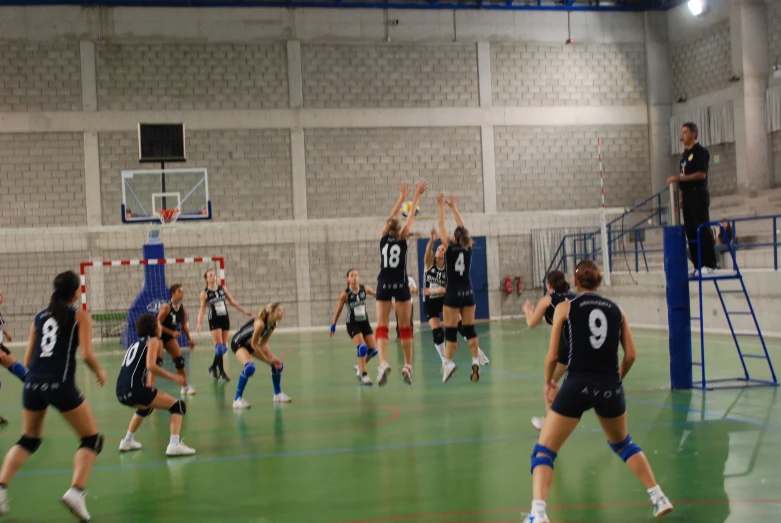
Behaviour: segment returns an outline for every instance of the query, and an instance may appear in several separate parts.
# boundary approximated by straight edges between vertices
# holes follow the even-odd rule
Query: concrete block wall
[[[389,213],[398,196],[397,188],[400,182],[407,181],[412,189],[417,180],[426,177],[432,189],[420,206],[424,212],[435,213],[433,198],[437,191],[453,192],[461,198],[460,207],[464,213],[483,212],[483,190],[480,129],[475,127],[448,127],[442,128],[322,129],[305,129],[308,215],[309,219],[345,217],[382,216]]]
[[[335,108],[362,107],[381,108],[404,107],[478,107],[478,88],[476,44],[457,43],[448,45],[342,45],[308,44],[302,46],[302,58],[304,106],[314,108]]]
[[[501,213],[533,209],[599,208],[601,204],[597,140],[602,137],[602,147],[606,202],[608,206],[629,207],[650,195],[648,140],[646,126],[609,127],[579,127],[494,127],[495,137],[497,192],[497,205]]]
[[[500,278],[504,279],[507,275],[512,278],[515,286],[515,279],[519,276],[523,276],[524,282],[524,293],[519,297],[514,286],[512,295],[508,296],[501,292],[501,316],[516,316],[521,314],[521,307],[527,298],[536,303],[541,294],[532,289],[537,285],[533,280],[533,264],[532,240],[531,235],[510,235],[500,237],[499,242]]]
[[[209,176],[209,191],[215,221],[252,221],[272,219],[289,219],[293,218],[290,131],[278,129],[241,129],[237,130],[198,130],[189,132],[187,140],[188,160],[186,164],[172,164],[165,166],[172,168],[207,168]],[[131,132],[99,133],[99,139],[103,224],[121,224],[120,208],[122,191],[120,174],[123,169],[142,169],[159,168],[158,164],[138,164],[137,136]],[[151,205],[151,194],[159,191],[159,186],[144,191],[150,198],[142,203]],[[173,177],[166,189],[170,191],[178,190]],[[189,188],[182,187],[182,199],[193,186]]]
[[[0,41],[0,112],[43,111],[69,111],[80,110],[82,103],[79,42],[56,42]]]
[[[81,225],[86,222],[85,199],[84,156],[82,135],[78,133],[40,133],[6,134],[0,133],[0,227],[37,227]]]
[[[773,153],[775,180],[777,186],[781,186],[781,131],[771,134],[771,137]]]
[[[711,196],[723,196],[737,193],[737,184],[736,147],[734,143],[722,144],[707,147],[710,154],[710,160],[708,178],[709,189]],[[676,165],[678,165],[679,158],[676,158]],[[718,163],[715,161],[718,156]]]
[[[645,56],[642,44],[619,44],[605,45],[589,44],[577,45],[507,44],[500,43],[491,45],[491,63],[494,105],[511,106],[587,106],[634,105],[645,103]]]
[[[104,110],[187,110],[254,109],[288,107],[288,91],[285,48],[283,43],[256,44],[150,43],[137,41],[130,43],[102,43],[96,45],[97,87],[100,108]]]
[[[689,100],[705,94],[727,88],[730,84],[729,79],[733,75],[731,63],[730,24],[728,19],[716,24],[695,36],[675,42],[670,44],[670,61],[672,70],[673,88],[673,99],[676,100],[685,94]]]
[[[768,56],[770,61],[770,65],[781,63],[781,2],[771,0],[767,2],[767,9],[768,37],[769,51]]]

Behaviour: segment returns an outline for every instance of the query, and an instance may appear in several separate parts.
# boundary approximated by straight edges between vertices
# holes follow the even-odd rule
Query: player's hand
[[[402,183],[399,188],[399,192],[402,200],[406,200],[409,194],[409,185],[406,183]]]
[[[447,205],[452,209],[456,209],[459,199],[455,195],[451,194],[446,201]]]
[[[420,195],[424,194],[428,187],[428,182],[426,179],[422,179],[415,187],[416,195],[420,196]]]
[[[6,337],[8,341],[8,342],[12,342],[14,340],[9,332],[6,332]]]
[[[553,401],[558,393],[559,387],[554,381],[550,381],[552,382],[546,384],[544,388],[544,395],[547,403],[551,405]]]
[[[436,200],[439,205],[442,206],[445,204],[446,200],[444,193],[440,193],[436,196]]]
[[[332,337],[335,335],[336,325],[337,324],[332,324],[330,328],[330,337]]]
[[[96,381],[101,389],[105,384],[107,379],[107,375],[105,371],[101,367],[96,374]]]
[[[251,318],[255,316],[254,315],[252,312],[246,311],[245,314],[249,317]]]
[[[278,370],[281,369],[282,366],[282,362],[278,358],[274,356],[271,361],[270,364]]]
[[[533,313],[534,307],[530,300],[529,301],[528,298],[522,307],[523,312],[528,316],[529,316]]]
[[[179,330],[175,331],[174,330],[172,337],[178,339],[181,335],[182,334],[181,331],[177,331]]]
[[[432,228],[430,235],[430,237],[432,241],[436,241],[437,237],[437,232],[435,228]]]
[[[669,176],[667,180],[667,185],[672,185],[678,183],[680,180],[680,176]]]
[[[429,288],[424,288],[423,291],[423,296],[428,296],[432,295],[431,289]]]
[[[202,332],[201,331],[201,325],[199,322],[196,327],[196,328],[195,332],[198,333]]]
[[[187,340],[188,345],[190,349],[191,350],[193,350],[195,348],[196,344],[192,339],[188,337]]]
[[[177,374],[173,377],[172,381],[178,385],[183,386],[185,385],[185,377]]]

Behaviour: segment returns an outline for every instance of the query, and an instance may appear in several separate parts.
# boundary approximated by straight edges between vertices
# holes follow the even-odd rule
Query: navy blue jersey
[[[555,312],[556,306],[560,303],[566,300],[571,300],[577,295],[569,292],[563,293],[554,292],[550,294],[551,300],[551,304],[547,308],[545,314],[545,319],[548,324],[552,326],[553,319]]]
[[[254,331],[254,325],[255,319],[251,319],[240,328],[234,335],[232,339],[232,343],[238,346],[249,348],[251,348],[251,342]],[[260,339],[273,332],[276,327],[276,323],[269,325],[267,321],[264,324],[264,328],[261,334]]]
[[[147,386],[147,369],[146,362],[148,347],[149,337],[142,337],[128,348],[120,370],[117,382],[117,391],[131,390],[135,388]]]
[[[457,288],[471,288],[472,286],[470,275],[472,254],[472,248],[464,248],[452,242],[448,246],[445,255],[447,278],[447,286]]]
[[[407,257],[407,239],[397,239],[387,234],[381,238],[380,249],[380,255],[381,261],[378,281],[389,283],[400,283],[407,284],[407,273],[406,269]]]
[[[228,312],[226,303],[227,297],[222,286],[218,286],[217,289],[213,290],[208,287],[205,288],[206,296],[207,300],[206,301],[208,313],[208,319],[211,320],[228,316]]]
[[[619,379],[619,360],[618,356],[622,330],[623,318],[622,313],[617,304],[598,294],[587,292],[570,299],[571,306],[565,327],[569,332],[570,350],[568,368],[568,374],[582,377]]]
[[[78,333],[76,317],[77,309],[69,308],[66,321],[61,326],[48,310],[43,310],[37,314],[34,321],[36,341],[27,381],[48,381],[54,383],[60,383],[73,382],[75,376],[76,364],[75,354],[78,347]]]
[[[447,287],[447,283],[448,279],[447,274],[447,268],[446,266],[441,269],[437,268],[436,261],[429,270],[425,274],[424,287],[429,289],[436,290]],[[424,301],[433,300],[441,300],[444,298],[444,294],[435,294],[428,296],[424,296]]]
[[[359,289],[355,293],[349,286],[344,290],[347,294],[347,323],[354,323],[368,321],[368,317],[366,309],[366,293],[364,285],[359,285]]]
[[[168,303],[169,307],[169,312],[162,322],[162,326],[173,331],[180,331],[184,321],[184,312],[182,303],[179,304],[178,308],[175,308],[173,302],[169,301]]]

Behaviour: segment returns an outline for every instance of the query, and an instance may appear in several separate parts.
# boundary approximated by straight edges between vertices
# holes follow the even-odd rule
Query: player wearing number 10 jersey
[[[593,408],[613,451],[620,456],[647,489],[653,505],[653,515],[658,517],[672,511],[673,507],[657,483],[646,456],[628,433],[624,393],[622,381],[636,360],[636,352],[630,329],[625,316],[616,304],[595,293],[601,283],[602,276],[596,264],[588,259],[577,264],[574,280],[578,295],[557,305],[553,318],[553,326],[544,371],[546,396],[553,402],[531,457],[531,467],[533,478],[533,498],[531,510],[524,521],[528,523],[550,523],[546,511],[547,496],[553,477],[554,462],[562,446],[578,425],[583,414]],[[569,331],[569,359],[568,372],[560,391],[556,396],[557,384],[552,380],[558,359],[559,345],[563,327]],[[619,346],[623,347],[625,353],[623,361],[619,366]]]
[[[84,489],[95,460],[103,445],[103,436],[99,434],[91,411],[75,384],[76,350],[81,347],[81,357],[95,375],[100,386],[105,385],[106,375],[92,351],[92,321],[89,312],[74,308],[81,296],[79,276],[69,271],[56,276],[53,285],[54,289],[49,306],[37,314],[31,327],[24,359],[29,369],[23,392],[23,436],[7,453],[0,472],[0,515],[8,513],[7,485],[25,462],[41,446],[44,420],[49,406],[55,406],[82,441],[75,457],[71,487],[60,500],[80,521],[89,521],[90,516],[86,508]]]
[[[472,357],[472,373],[470,379],[476,383],[479,379],[480,355],[477,335],[475,331],[475,303],[470,274],[472,253],[472,240],[457,207],[457,198],[452,195],[447,200],[441,192],[437,197],[439,208],[440,237],[446,249],[445,256],[447,275],[447,285],[443,303],[443,311],[445,327],[446,352],[443,364],[443,383],[447,382],[456,370],[456,364],[451,360],[457,346],[458,327],[459,319],[463,320],[462,331],[467,341]],[[445,223],[445,204],[451,208],[458,226],[454,232],[454,236],[450,239]]]
[[[415,213],[409,213],[403,229],[397,216],[408,195],[409,189],[407,183],[400,186],[400,195],[382,231],[380,243],[380,272],[378,276],[376,302],[377,320],[378,324],[376,334],[380,358],[378,373],[378,385],[383,386],[391,369],[387,360],[388,338],[388,329],[392,299],[394,298],[398,320],[401,326],[399,331],[405,363],[401,376],[406,384],[412,384],[412,359],[413,331],[411,325],[412,306],[406,267],[407,243],[414,221]],[[416,209],[422,194],[427,190],[428,183],[425,179],[416,185],[411,209]]]

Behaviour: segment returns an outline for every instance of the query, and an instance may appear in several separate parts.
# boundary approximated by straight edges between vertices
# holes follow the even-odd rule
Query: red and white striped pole
[[[601,204],[602,208],[601,217],[601,240],[604,278],[604,283],[609,286],[611,285],[611,268],[609,250],[609,242],[607,230],[606,210],[603,167],[601,149],[601,138],[598,137],[597,144],[601,195]]]

